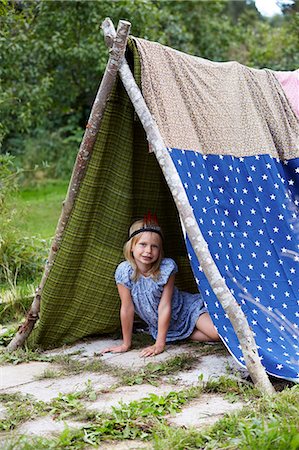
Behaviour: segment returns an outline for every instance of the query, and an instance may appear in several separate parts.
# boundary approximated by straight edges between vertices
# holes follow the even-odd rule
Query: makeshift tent
[[[145,135],[146,120],[141,124],[120,79],[116,78],[102,117],[92,150],[85,158],[87,162],[81,182],[70,184],[76,195],[69,216],[60,227],[63,231],[52,245],[55,258],[47,270],[41,297],[41,307],[39,321],[29,338],[29,344],[45,348],[71,342],[87,335],[112,332],[119,326],[119,302],[113,276],[115,268],[122,258],[122,248],[131,221],[142,216],[149,209],[156,212],[166,233],[166,253],[177,261],[180,270],[179,287],[186,290],[194,290],[197,282],[223,342],[240,363],[244,364],[244,347],[240,339],[242,332],[234,330],[229,319],[229,297],[233,295],[245,315],[254,335],[260,358],[268,373],[287,379],[298,380],[299,256],[298,233],[299,121],[295,111],[294,98],[279,81],[283,75],[267,70],[250,69],[236,62],[218,63],[187,55],[156,43],[130,38],[126,58],[143,93],[133,104],[137,113],[144,100],[160,132],[151,139],[151,123]],[[147,152],[147,139],[157,147],[156,156]],[[82,148],[77,161],[77,169],[84,159]],[[120,72],[124,85],[127,72],[124,66]],[[209,265],[213,268],[209,276],[203,267]],[[183,241],[183,232],[186,239],[187,253]],[[166,184],[160,166],[164,173],[166,164]],[[189,261],[194,274],[195,284],[189,266]],[[180,215],[184,226],[181,232]]]

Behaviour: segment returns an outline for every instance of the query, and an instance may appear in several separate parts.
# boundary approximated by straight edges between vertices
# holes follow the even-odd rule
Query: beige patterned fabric
[[[236,62],[215,63],[198,57],[191,56],[162,45],[141,39],[135,39],[140,56],[142,75],[142,91],[146,102],[158,126],[166,146],[198,151],[205,154],[227,154],[237,156],[249,156],[259,154],[267,154],[284,159],[299,157],[299,122],[278,81],[270,70],[251,69]]]

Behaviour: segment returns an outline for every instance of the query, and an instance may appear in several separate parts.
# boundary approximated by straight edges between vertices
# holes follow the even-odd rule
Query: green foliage
[[[240,396],[247,400],[253,397],[259,397],[261,394],[259,390],[248,383],[240,381],[239,379],[234,379],[227,377],[222,376],[215,380],[209,380],[205,385],[205,392],[210,393],[216,393],[223,394],[232,398],[235,396]]]
[[[38,351],[34,351],[26,348],[19,348],[12,352],[7,352],[4,348],[0,352],[0,364],[2,365],[6,363],[12,363],[13,365],[17,365],[25,362],[36,361],[49,362],[53,361],[54,357],[48,356]]]
[[[0,350],[3,346],[5,347],[11,341],[15,334],[18,328],[10,325],[8,328],[0,328]],[[1,363],[1,352],[0,354],[0,365]]]
[[[240,450],[244,450],[249,448],[253,450],[257,450],[261,449],[266,450],[271,450],[275,447],[275,450],[297,450],[299,445],[299,437],[297,427],[293,424],[288,424],[288,420],[278,417],[267,420],[262,418],[254,419],[249,422],[241,422],[239,429],[239,437],[232,439],[232,443],[235,444],[236,448]]]
[[[240,2],[222,0],[206,1],[144,0],[58,1],[32,1],[12,2],[1,0],[0,35],[0,51],[2,58],[0,73],[2,88],[0,95],[0,112],[2,119],[0,135],[4,150],[14,154],[22,154],[24,162],[28,153],[32,165],[47,161],[54,176],[65,176],[69,174],[69,167],[77,149],[77,139],[85,125],[96,90],[105,68],[108,54],[99,28],[103,19],[109,15],[116,25],[119,19],[129,20],[132,24],[132,33],[137,36],[156,41],[183,51],[217,61],[235,59],[244,64],[281,70],[292,70],[298,67],[298,13],[295,8],[285,8],[283,16],[271,20],[261,17],[252,1]],[[62,159],[56,167],[52,165],[57,159],[57,153]]]
[[[9,208],[9,202],[12,196],[16,191],[17,187],[17,177],[19,173],[15,166],[13,157],[0,154],[0,206],[1,210],[0,223],[0,284],[5,282],[9,284],[12,289],[16,290],[16,282],[20,272],[25,272],[24,276],[28,275],[32,270],[32,265],[36,266],[35,256],[36,254],[36,247],[32,242],[32,238],[28,241],[23,238],[19,238],[16,234],[16,230],[14,224],[16,213],[14,209]],[[0,303],[0,315],[3,310],[3,296],[1,292]],[[34,252],[34,258],[32,254]]]
[[[14,429],[29,418],[30,416],[31,420],[41,415],[45,414],[45,406],[44,402],[38,401],[33,400],[31,396],[22,396],[18,394],[0,394],[0,400],[5,406],[6,410],[5,419],[1,420],[0,425],[0,431],[6,431]]]
[[[17,136],[39,127],[45,130],[55,130],[62,127],[77,127],[84,124],[107,61],[107,53],[99,27],[103,19],[109,15],[117,22],[120,18],[132,20],[135,24],[134,33],[147,34],[153,38],[152,28],[156,29],[156,19],[160,13],[158,3],[145,0],[111,2],[110,0],[104,0],[100,2],[72,1],[43,1],[37,2],[24,1],[20,3],[3,3],[4,13],[1,18],[0,53],[4,55],[0,75],[2,80],[3,92],[1,100],[3,123],[3,134]]]
[[[51,450],[49,449],[58,450],[80,450],[86,448],[86,442],[84,442],[84,431],[79,432],[71,429],[66,426],[63,432],[57,437],[52,438],[40,437],[29,437],[25,435],[18,436],[12,439],[5,441],[1,442],[2,446],[1,445],[2,450],[37,450]]]
[[[24,9],[16,3],[1,0],[0,44],[0,50],[2,61],[0,72],[2,87],[0,97],[1,117],[3,117],[1,125],[1,135],[4,136],[12,130],[15,132],[25,132],[31,127],[44,122],[43,117],[45,111],[50,107],[52,102],[49,94],[49,90],[52,82],[50,73],[44,73],[39,70],[39,56],[36,52],[36,47],[34,40],[35,2],[27,2],[26,7]]]
[[[24,315],[29,308],[33,300],[34,296],[35,287],[31,284],[23,284],[17,285],[14,283],[10,285],[10,280],[8,277],[9,283],[9,287],[6,285],[0,289],[0,320],[2,324],[18,321],[23,319]]]
[[[14,164],[14,157],[7,154],[0,154],[0,195],[1,227],[1,231],[6,226],[10,224],[12,214],[7,207],[8,201],[12,194],[16,191],[17,187],[17,177],[19,173]]]
[[[80,392],[76,392],[68,394],[59,394],[57,398],[56,398],[51,401],[49,413],[56,419],[63,420],[71,416],[77,415],[86,410],[83,404],[80,400],[82,396]]]
[[[248,12],[239,18],[238,25],[234,30],[235,35],[230,50],[230,59],[235,59],[249,66],[262,68],[265,67],[275,70],[295,70],[299,64],[299,56],[298,52],[299,46],[299,37],[295,30],[298,30],[299,20],[299,14],[288,14],[285,20],[283,20],[275,25],[275,22],[262,20],[252,22],[250,19],[250,13]]]
[[[198,360],[198,357],[190,354],[181,354],[167,360],[168,361],[157,363],[150,363],[136,373],[127,375],[129,374],[122,373],[122,379],[124,384],[131,385],[149,383],[153,385],[157,385],[163,375],[174,374],[181,370],[187,370],[191,368],[193,363]]]
[[[45,262],[45,256],[48,253],[49,243],[45,240],[34,237],[17,237],[12,233],[7,233],[3,235],[0,250],[0,284],[5,282],[15,287],[18,280],[34,281],[37,277],[41,275]]]
[[[17,280],[28,280],[32,281],[37,275],[41,273],[44,261],[45,250],[49,245],[46,241],[31,237],[21,237],[18,233],[15,224],[16,210],[9,207],[12,196],[17,191],[17,178],[21,172],[14,166],[14,158],[10,156],[0,154],[0,205],[1,209],[0,224],[0,283],[7,283],[11,289],[16,289]],[[3,302],[3,298],[1,298],[0,303]]]
[[[63,126],[57,130],[51,130],[39,128],[31,132],[26,140],[22,140],[22,135],[17,135],[13,138],[9,139],[6,144],[12,154],[16,155],[16,163],[23,168],[23,173],[19,180],[25,184],[30,180],[32,185],[32,180],[39,182],[45,179],[69,179],[71,175],[77,153],[83,134],[83,130],[75,124],[71,125]]]
[[[100,415],[95,419],[95,423],[85,428],[86,441],[92,445],[98,444],[100,440],[113,439],[147,439],[152,433],[155,428],[166,414],[171,414],[179,411],[186,402],[188,398],[188,393],[182,392],[171,392],[164,397],[151,394],[146,398],[140,401],[135,401],[128,404],[121,404],[116,408],[112,408],[112,413],[105,416]]]

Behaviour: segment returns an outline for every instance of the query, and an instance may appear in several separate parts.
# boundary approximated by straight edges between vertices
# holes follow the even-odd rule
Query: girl
[[[121,345],[105,349],[102,353],[111,352],[115,353],[128,351],[131,347],[133,323],[135,311],[148,325],[150,333],[155,340],[155,344],[146,348],[141,352],[141,356],[147,357],[159,354],[164,351],[166,343],[189,338],[194,341],[218,341],[219,337],[200,295],[181,292],[174,286],[175,276],[177,269],[176,263],[171,258],[163,258],[162,232],[156,221],[149,222],[145,219],[134,222],[129,231],[129,238],[124,247],[124,254],[126,261],[120,263],[115,272],[115,278],[121,302],[120,316],[122,329],[123,341]]]

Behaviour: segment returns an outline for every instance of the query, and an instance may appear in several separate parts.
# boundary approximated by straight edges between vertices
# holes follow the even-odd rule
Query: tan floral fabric
[[[299,157],[299,122],[279,83],[271,71],[266,69],[260,70],[249,68],[236,62],[219,63],[188,55],[156,43],[140,39],[135,39],[141,60],[143,96],[159,128],[166,146],[198,151],[205,154],[228,154],[236,156],[248,156],[258,154],[270,154],[281,159]]]

